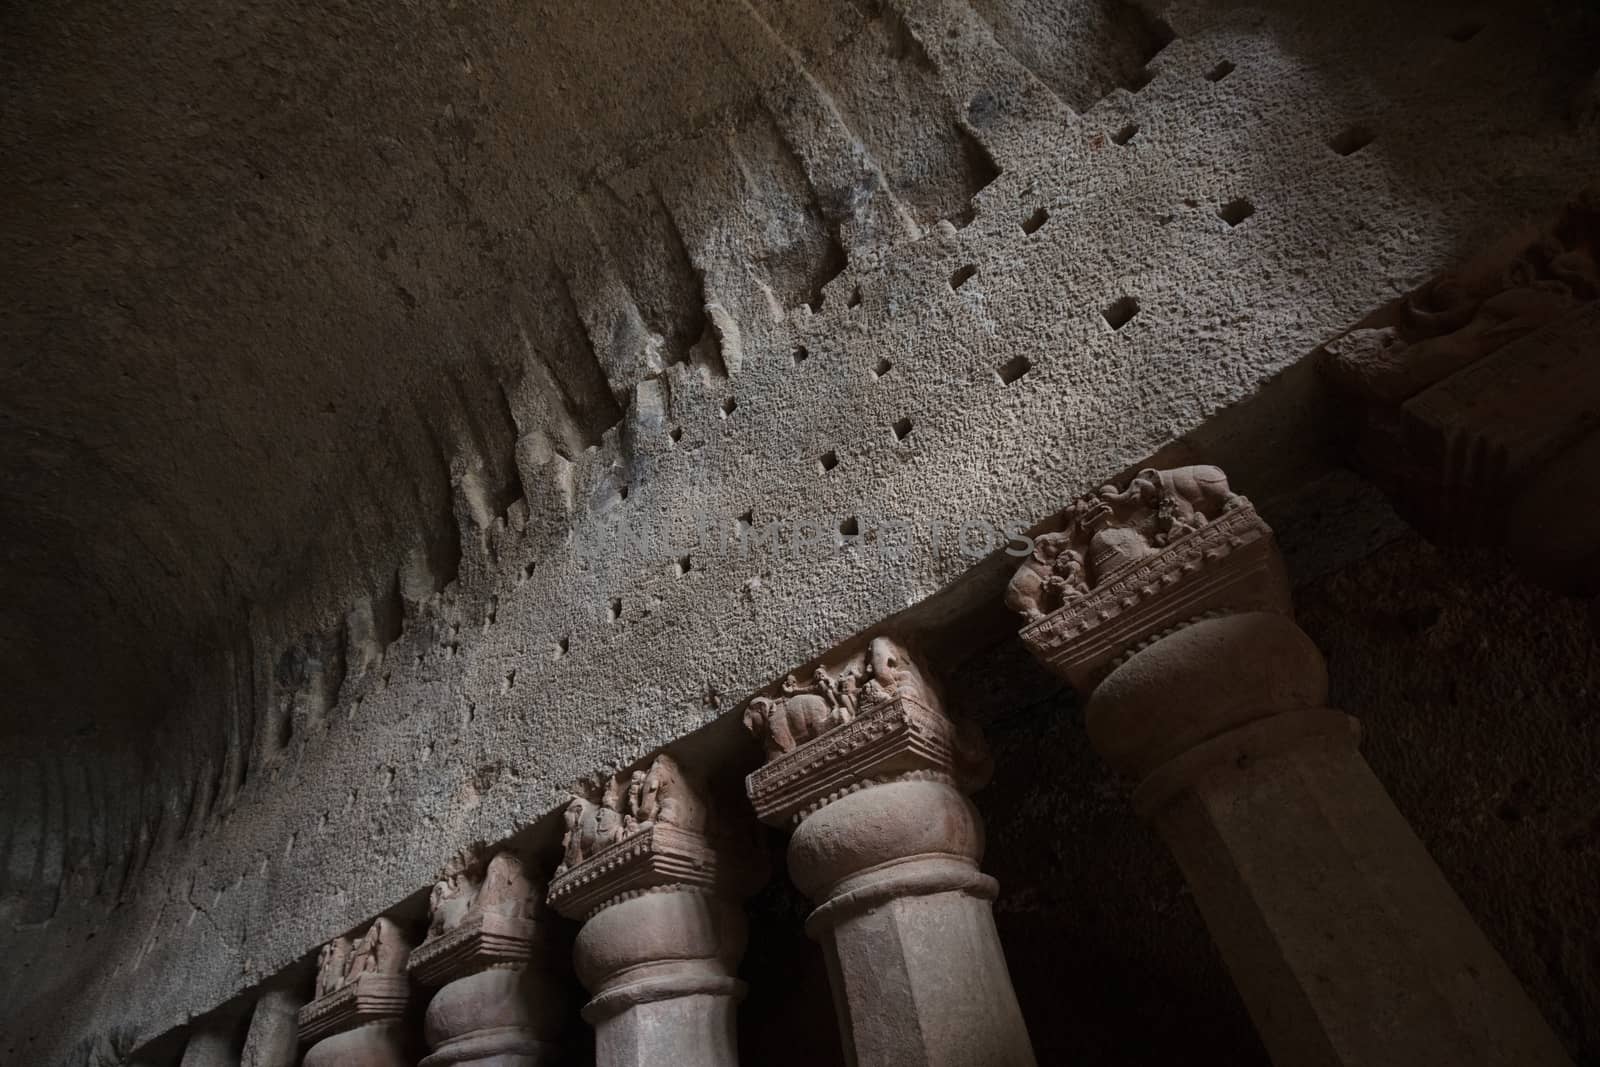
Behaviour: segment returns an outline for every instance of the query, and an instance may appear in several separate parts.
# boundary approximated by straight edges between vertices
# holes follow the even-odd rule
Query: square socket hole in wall
[[[563,637],[556,642],[552,649],[552,659],[561,659],[568,655],[570,648],[570,638]]]
[[[681,577],[689,573],[692,569],[693,560],[691,555],[686,554],[680,557],[675,561],[674,568],[676,577]]]
[[[995,372],[997,377],[1002,384],[1008,386],[1019,380],[1031,370],[1031,363],[1024,355],[1017,355],[999,367]]]
[[[1213,82],[1218,82],[1222,80],[1232,73],[1236,69],[1235,64],[1227,60],[1222,60],[1206,74],[1206,80]]]
[[[608,614],[610,622],[616,622],[622,617],[623,603],[622,598],[613,598],[610,603]]]
[[[1102,316],[1113,331],[1119,330],[1135,317],[1140,310],[1138,302],[1135,298],[1126,296],[1115,301],[1103,310]]]
[[[840,534],[845,537],[858,537],[860,532],[859,519],[855,516],[850,516],[841,521],[838,528]]]
[[[912,421],[907,417],[902,417],[893,424],[892,428],[896,441],[904,441],[913,431],[914,427]]]
[[[674,426],[669,430],[668,435],[671,441],[675,444],[681,440],[683,432],[681,427]]]
[[[894,369],[892,362],[885,358],[879,360],[872,371],[873,379],[880,379]]]
[[[723,418],[728,418],[736,411],[738,406],[735,398],[730,396],[724,399],[720,406]]]
[[[1049,219],[1049,213],[1044,207],[1038,208],[1021,223],[1021,228],[1025,235],[1031,235],[1039,230]]]
[[[1154,74],[1146,67],[1142,67],[1130,77],[1124,86],[1129,93],[1137,94],[1154,80]]]
[[[1329,140],[1329,147],[1340,156],[1349,156],[1359,151],[1368,145],[1375,139],[1375,135],[1368,127],[1358,124],[1345,128]]]
[[[952,290],[958,290],[967,282],[977,274],[976,265],[968,264],[957,269],[951,276],[949,280],[949,285]]]
[[[1217,214],[1229,227],[1236,227],[1254,214],[1255,209],[1249,200],[1241,198],[1236,198],[1220,205]]]
[[[838,466],[839,460],[834,450],[829,450],[820,456],[818,460],[818,465],[821,472],[826,473],[830,472]]]
[[[862,293],[860,287],[856,286],[852,290],[851,294],[847,301],[847,308],[855,308],[861,305],[862,301]]]
[[[1138,133],[1140,128],[1137,123],[1129,123],[1110,136],[1113,143],[1119,146],[1126,146]]]
[[[795,347],[792,353],[792,360],[795,365],[799,365],[809,358],[809,352],[805,346],[801,345]]]

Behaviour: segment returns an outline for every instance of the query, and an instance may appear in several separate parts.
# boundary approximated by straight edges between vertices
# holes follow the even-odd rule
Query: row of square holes
[[[1372,141],[1373,135],[1363,127],[1355,126],[1332,138],[1328,144],[1340,155],[1349,156]],[[1452,42],[1464,44],[1476,38],[1486,24],[1472,18],[1456,25],[1444,35]],[[1220,82],[1236,70],[1235,64],[1224,58],[1204,76],[1210,82]],[[1136,94],[1149,84],[1155,76],[1146,68],[1141,68],[1126,85],[1128,92]],[[1128,124],[1112,135],[1111,140],[1119,146],[1126,145],[1139,131],[1138,124]]]
[[[1333,137],[1327,144],[1340,156],[1350,156],[1373,142],[1375,135],[1365,126],[1355,124]],[[1122,296],[1102,311],[1103,318],[1114,332],[1125,326],[1140,310],[1136,297]],[[1232,228],[1255,214],[1251,202],[1238,197],[1220,206],[1217,215]],[[1012,385],[1031,370],[1031,362],[1020,353],[1000,366],[994,374],[1003,385]],[[1038,206],[1020,225],[1025,235],[1036,233],[1050,219],[1047,209]],[[968,263],[952,273],[949,288],[956,291],[977,274],[977,266]],[[1460,44],[1470,40],[1484,27],[1478,23],[1465,23],[1447,36]],[[1237,69],[1231,61],[1223,60],[1204,76],[1210,82],[1220,82]],[[911,419],[902,417],[891,426],[897,441],[904,441],[914,429]],[[822,473],[832,472],[840,461],[832,448],[819,457],[818,466]],[[1137,124],[1129,124],[1112,136],[1113,143],[1125,146],[1138,132]],[[847,537],[859,535],[859,520],[853,515],[840,522],[839,532]],[[682,578],[693,570],[693,558],[686,554],[674,562],[675,575]],[[881,358],[871,373],[876,381],[894,369],[891,360]],[[611,600],[608,616],[613,623],[620,620],[624,603],[620,597]],[[570,638],[561,638],[553,648],[553,658],[561,659],[570,652]],[[722,417],[727,418],[737,410],[737,401],[731,396],[721,402]],[[796,347],[791,355],[795,366],[810,358],[804,345]],[[1148,84],[1153,76],[1146,71],[1129,86],[1134,93]],[[675,444],[682,438],[682,427],[672,427],[668,435]],[[753,511],[748,510],[739,517],[742,524],[753,525]],[[852,308],[861,302],[859,286],[848,303]],[[507,687],[514,683],[514,672],[507,676]]]

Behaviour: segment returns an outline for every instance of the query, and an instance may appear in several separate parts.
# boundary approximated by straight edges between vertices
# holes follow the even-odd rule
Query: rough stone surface
[[[1504,3],[1466,21],[1456,5],[1177,3],[1146,12],[1106,0],[750,3],[278,7],[61,3],[0,13],[7,281],[1,491],[9,507],[0,647],[11,687],[0,756],[7,1061],[45,1063],[127,1049],[187,1023],[416,892],[456,847],[525,830],[562,803],[567,785],[709,723],[788,670],[952,583],[973,562],[924,537],[893,567],[857,551],[726,558],[664,545],[696,513],[869,530],[872,515],[1029,522],[1239,404],[1348,324],[1520,219],[1542,214],[1594,168],[1593,37],[1573,16]],[[1479,912],[1536,996],[1592,1005],[1593,975],[1542,988]],[[1564,928],[1526,916],[1521,933],[1556,954]],[[616,552],[607,533],[623,517],[653,547]],[[1571,745],[1548,752],[1558,767],[1583,767]],[[1591,857],[1583,822],[1566,860]]]

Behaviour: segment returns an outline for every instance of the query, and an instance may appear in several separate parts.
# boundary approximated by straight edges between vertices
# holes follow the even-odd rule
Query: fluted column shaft
[[[1256,612],[1202,620],[1163,637],[1132,655],[1100,683],[1088,705],[1088,731],[1097,749],[1118,769],[1142,779],[1136,800],[1176,858],[1274,1062],[1297,1067],[1435,1064],[1566,1065],[1565,1052],[1360,755],[1355,721],[1326,707],[1327,677],[1321,655],[1287,616]]]
[[[993,920],[992,905],[999,886],[978,868],[984,845],[982,821],[969,801],[946,781],[911,779],[870,786],[846,795],[801,820],[789,845],[789,870],[798,888],[817,903],[806,929],[825,949],[837,1016],[850,1062],[861,1067],[998,1067],[1035,1063]]]

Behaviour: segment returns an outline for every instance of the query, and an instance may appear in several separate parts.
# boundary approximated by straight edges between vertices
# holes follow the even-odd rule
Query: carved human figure
[[[429,937],[437,936],[459,924],[471,905],[477,889],[477,872],[481,865],[481,858],[476,850],[470,848],[458,853],[447,862],[430,895],[430,918]]]
[[[403,973],[404,965],[409,946],[405,944],[395,923],[386,917],[378,917],[355,944],[351,953],[348,968],[348,979],[353,980],[364,974],[384,974],[391,975]]]
[[[837,693],[840,705],[846,714],[846,722],[852,720],[858,708],[860,688],[860,670],[852,663],[841,672],[837,680]]]
[[[631,773],[624,816],[624,834],[631,834],[650,822],[654,816],[643,814],[644,791],[647,774],[643,769],[636,769]]]
[[[341,987],[345,983],[352,947],[350,939],[346,937],[339,937],[324,945],[319,954],[315,997],[319,999],[329,995]]]
[[[1040,619],[1059,606],[1071,592],[1087,590],[1087,576],[1081,551],[1074,547],[1074,534],[1066,531],[1043,534],[1033,539],[1033,550],[1020,566],[1010,581],[1005,596],[1006,606],[1029,621]]]
[[[564,816],[565,831],[562,839],[563,859],[557,870],[558,874],[583,862],[585,855],[585,844],[584,837],[587,827],[593,827],[595,805],[582,797],[574,796],[565,809]]]
[[[595,852],[619,841],[624,833],[622,808],[623,804],[621,787],[616,778],[611,778],[607,783],[603,792],[600,807],[595,811],[594,832]]]

